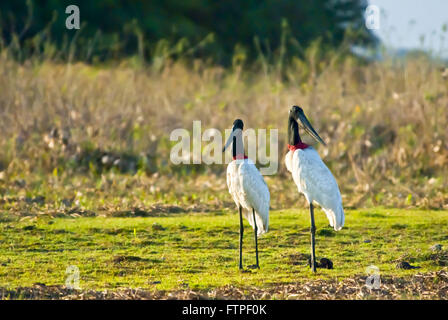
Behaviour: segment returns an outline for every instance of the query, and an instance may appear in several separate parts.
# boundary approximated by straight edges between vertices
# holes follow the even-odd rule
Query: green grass
[[[164,217],[110,218],[95,217],[71,218],[61,218],[39,217],[33,221],[25,220],[20,222],[8,220],[5,213],[0,216],[0,287],[30,286],[37,282],[49,285],[64,285],[66,276],[65,271],[69,265],[76,265],[80,270],[80,285],[82,289],[102,290],[128,287],[164,290],[186,289],[209,289],[230,284],[240,287],[251,285],[266,288],[273,284],[297,282],[309,279],[342,279],[356,275],[365,275],[365,268],[374,264],[380,269],[381,275],[410,276],[418,272],[436,271],[443,268],[431,259],[430,246],[436,243],[448,246],[448,236],[446,232],[447,211],[436,211],[381,209],[347,210],[346,215],[346,226],[339,232],[332,231],[322,211],[317,210],[317,258],[328,257],[334,262],[334,270],[320,269],[313,275],[300,254],[309,254],[309,218],[307,210],[287,210],[271,211],[269,232],[259,240],[261,269],[242,273],[238,269],[238,217],[236,213],[204,213],[176,214]],[[253,232],[245,220],[243,262],[246,267],[255,262]],[[395,268],[397,261],[407,261],[422,268],[411,270],[399,270]]]

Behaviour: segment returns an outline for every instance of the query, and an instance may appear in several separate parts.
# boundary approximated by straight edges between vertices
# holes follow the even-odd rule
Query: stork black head
[[[236,131],[234,130],[239,129],[243,130],[244,124],[242,120],[238,119],[236,119],[233,123],[233,129],[231,130]]]
[[[240,154],[242,152],[244,155],[244,149],[242,143],[242,131],[244,127],[244,122],[240,119],[236,119],[233,123],[232,133],[230,135],[225,145],[222,150],[224,152],[233,141],[233,156],[236,156],[236,154]]]
[[[301,142],[300,136],[298,130],[298,126],[301,125],[301,127],[317,141],[325,145],[325,143],[312,126],[305,115],[302,108],[298,106],[292,106],[289,113],[288,132],[289,144],[294,145]]]

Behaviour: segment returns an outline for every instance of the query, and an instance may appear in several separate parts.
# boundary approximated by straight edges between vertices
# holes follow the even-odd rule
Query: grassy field
[[[238,271],[238,218],[236,213],[228,210],[206,213],[174,214],[162,216],[125,218],[51,218],[47,216],[16,222],[3,218],[0,228],[0,284],[6,297],[14,295],[18,287],[49,286],[63,286],[67,276],[65,272],[69,265],[76,265],[80,271],[80,286],[82,290],[121,290],[133,288],[155,293],[165,293],[192,290],[205,294],[231,286],[249,294],[251,287],[263,291],[271,298],[285,298],[284,293],[271,293],[288,285],[318,284],[322,279],[328,283],[346,281],[358,278],[358,289],[363,291],[361,279],[367,276],[365,269],[371,265],[377,266],[383,279],[398,283],[409,280],[417,274],[445,271],[448,264],[448,251],[433,251],[429,248],[436,243],[447,246],[446,222],[448,211],[436,211],[384,209],[347,210],[346,226],[339,232],[332,231],[320,209],[317,214],[317,258],[327,257],[333,261],[334,269],[318,269],[317,274],[312,274],[307,264],[309,249],[309,219],[307,210],[272,210],[270,231],[259,240],[261,269]],[[243,257],[243,262],[246,267],[255,262],[252,230],[246,222]],[[403,288],[402,297],[419,298],[424,292],[408,292]],[[405,261],[418,268],[407,270],[397,268],[397,264]],[[444,298],[440,294],[427,288],[430,298]],[[444,284],[448,279],[441,277],[442,281],[432,280],[433,284]],[[325,286],[320,285],[321,291],[314,294],[317,298]],[[369,293],[375,297],[375,290]]]

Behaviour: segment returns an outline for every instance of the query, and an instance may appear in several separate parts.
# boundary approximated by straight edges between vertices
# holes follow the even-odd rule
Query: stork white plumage
[[[309,204],[311,223],[311,266],[314,273],[316,271],[315,250],[315,234],[314,211],[313,202],[321,206],[334,230],[338,231],[343,227],[345,219],[340,191],[337,182],[330,171],[321,159],[315,149],[301,141],[299,133],[299,121],[307,133],[315,139],[325,145],[324,142],[311,125],[300,107],[294,105],[289,112],[288,131],[288,147],[290,151],[286,154],[285,161],[286,167],[291,174],[299,192],[303,194]]]
[[[240,221],[239,263],[239,268],[242,269],[242,255],[243,235],[244,231],[243,224],[243,214],[254,230],[254,236],[256,251],[256,264],[252,267],[259,268],[258,249],[258,242],[257,237],[268,231],[269,217],[270,195],[269,190],[261,174],[258,170],[253,162],[244,155],[244,149],[242,136],[243,124],[242,120],[238,119],[234,121],[232,132],[223,149],[223,153],[232,142],[233,161],[228,164],[227,171],[227,183],[229,191],[239,211]]]

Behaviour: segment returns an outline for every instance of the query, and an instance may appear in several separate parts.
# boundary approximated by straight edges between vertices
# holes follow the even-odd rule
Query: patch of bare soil
[[[151,217],[168,216],[173,214],[188,213],[210,212],[217,211],[223,208],[225,206],[210,204],[196,204],[183,207],[166,204],[155,204],[145,208],[136,207],[128,210],[112,210],[108,208],[107,210],[99,209],[98,211],[86,210],[75,207],[62,210],[47,210],[43,212],[34,210],[14,210],[13,215],[20,218],[22,220],[32,220],[32,219],[43,215],[53,217],[72,217],[72,218],[101,216],[112,217]],[[25,202],[28,203],[35,203],[34,198],[11,198],[7,200],[0,199],[0,204],[8,202],[13,203]]]
[[[275,299],[321,299],[325,300],[342,299],[448,299],[448,270],[444,269],[437,272],[421,273],[408,278],[398,277],[381,277],[380,289],[369,289],[366,285],[366,277],[360,276],[339,281],[333,280],[316,280],[307,282],[279,285],[264,289],[253,287],[240,288],[233,286],[227,286],[207,291],[179,290],[170,292],[160,291],[152,291],[141,289],[122,289],[110,291],[78,290],[69,289],[63,286],[47,286],[43,284],[36,284],[31,287],[21,287],[14,289],[0,288],[0,298],[5,299],[116,299],[124,300],[133,299]]]

